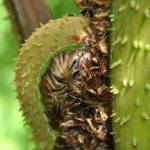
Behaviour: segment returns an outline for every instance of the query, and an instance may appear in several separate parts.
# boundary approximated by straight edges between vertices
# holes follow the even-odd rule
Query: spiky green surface
[[[16,82],[18,97],[21,103],[21,109],[25,117],[26,122],[30,126],[33,133],[33,138],[35,142],[37,147],[36,149],[39,150],[43,149],[44,150],[51,150],[53,147],[55,139],[56,138],[53,132],[48,123],[48,119],[47,119],[43,109],[43,105],[41,101],[40,96],[38,89],[39,79],[41,72],[41,70],[49,58],[58,50],[66,46],[70,45],[79,44],[72,37],[73,34],[79,34],[84,32],[83,27],[85,27],[85,23],[83,19],[79,17],[66,17],[53,21],[51,21],[47,24],[38,29],[26,42],[23,46],[20,51],[21,51],[18,59],[16,65]]]
[[[113,1],[112,10],[111,20],[113,21],[113,25],[111,33],[111,50],[112,54],[111,65],[111,69],[112,85],[114,94],[113,111],[113,120],[115,143],[115,150],[150,150],[150,0],[117,0]]]

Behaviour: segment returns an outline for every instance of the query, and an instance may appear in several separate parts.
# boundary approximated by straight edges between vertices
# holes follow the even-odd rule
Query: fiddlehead
[[[21,51],[16,63],[16,77],[15,81],[17,89],[17,96],[20,101],[22,111],[25,118],[26,123],[30,126],[33,135],[33,139],[36,144],[36,149],[41,150],[39,149],[49,150],[53,149],[54,144],[56,137],[49,124],[49,120],[45,114],[45,110],[43,104],[42,98],[38,89],[41,76],[45,70],[44,68],[49,64],[49,60],[55,55],[61,51],[62,51],[62,48],[73,45],[78,45],[77,41],[71,38],[73,34],[77,33],[78,34],[85,33],[84,28],[86,24],[82,18],[78,17],[64,17],[66,18],[59,19],[55,21],[51,21],[47,24],[36,30],[36,31],[26,42],[23,46],[20,51]],[[74,22],[76,22],[76,26],[74,26]]]
[[[56,31],[51,31],[47,25],[43,27],[43,35],[41,38],[41,31],[36,32],[25,45],[17,63],[17,71],[16,75],[18,95],[19,99],[21,99],[22,107],[28,123],[32,129],[36,143],[40,143],[36,148],[52,149],[54,140],[50,140],[55,135],[49,132],[51,125],[52,128],[60,131],[60,135],[55,145],[55,149],[93,149],[97,150],[100,149],[109,150],[113,148],[111,143],[112,139],[110,135],[111,128],[109,119],[111,94],[110,95],[108,72],[108,45],[107,40],[109,24],[107,13],[105,13],[102,23],[98,19],[102,19],[100,14],[99,18],[97,11],[102,11],[104,6],[110,6],[107,4],[102,4],[102,9],[98,2],[91,1],[86,8],[86,10],[82,9],[82,14],[86,17],[87,23],[77,23],[73,29],[70,29],[73,22],[80,21],[75,17],[67,18],[67,22],[64,26],[64,19],[53,23],[60,28]],[[63,51],[60,53],[53,55],[54,51],[72,44],[79,44],[86,45],[82,48],[74,48],[70,51]],[[43,65],[50,56],[49,65],[45,73],[42,75],[41,82],[37,82],[40,75],[40,71]],[[56,37],[49,43],[50,39],[42,37],[47,35],[45,29],[49,31],[51,38]],[[43,95],[41,103],[37,88],[39,86],[40,90],[39,92]],[[42,106],[46,107],[46,117]],[[52,122],[48,123],[48,119],[43,118],[49,118]],[[33,49],[29,53],[25,53],[30,49]],[[55,26],[51,23],[51,29]],[[35,122],[40,120],[39,125]],[[38,50],[37,53],[33,53],[33,51]],[[37,38],[38,42],[33,41]],[[29,99],[34,99],[36,100],[29,101]],[[35,111],[31,112],[33,107]],[[39,128],[39,132],[35,131]],[[69,22],[71,18],[72,22]]]

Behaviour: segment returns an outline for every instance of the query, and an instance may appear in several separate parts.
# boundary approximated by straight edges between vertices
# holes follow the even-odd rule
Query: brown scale
[[[60,135],[58,138],[54,149],[57,150],[113,150],[113,141],[112,137],[109,133],[111,132],[111,128],[109,116],[111,111],[110,107],[111,93],[110,95],[108,72],[108,45],[107,40],[109,23],[108,19],[109,9],[109,0],[76,0],[77,5],[78,5],[86,19],[89,23],[89,25],[86,29],[89,35],[73,35],[73,37],[80,42],[86,43],[85,48],[81,50],[75,49],[71,51],[66,51],[54,57],[49,67],[43,77],[40,87],[43,98],[44,103],[47,109],[47,116],[52,120],[50,125],[55,129],[59,131]],[[100,20],[104,23],[99,23]]]
[[[104,105],[107,105],[109,99],[105,100],[101,99],[101,95],[103,94],[102,90],[98,90],[103,87],[99,82],[99,78],[101,74],[105,74],[105,70],[99,73],[99,68],[103,67],[102,61],[101,63],[98,58],[93,56],[94,54],[87,51],[71,50],[73,51],[64,52],[59,55],[55,56],[52,61],[50,66],[43,77],[41,84],[41,90],[43,94],[44,103],[47,108],[47,115],[52,121],[51,126],[55,129],[60,130],[60,136],[57,141],[55,149],[59,150],[75,150],[79,149],[88,150],[111,150],[109,141],[111,136],[109,135],[110,129],[108,117],[109,109]],[[96,81],[94,82],[87,82],[90,80]]]
[[[87,21],[89,25],[89,27],[87,27],[87,31],[90,30],[90,34],[92,39],[96,41],[96,44],[99,49],[100,50],[104,53],[108,54],[108,31],[111,26],[109,19],[109,13],[110,9],[109,8],[110,4],[110,0],[74,0],[77,5],[81,10],[82,15],[84,16]]]

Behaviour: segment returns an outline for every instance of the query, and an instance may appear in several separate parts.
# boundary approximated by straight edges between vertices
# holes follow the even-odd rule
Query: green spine
[[[115,150],[150,150],[150,0],[117,0],[112,2],[111,11],[111,17],[112,25],[110,41],[111,43],[111,63],[110,70],[111,68],[112,91],[114,93],[113,112],[112,117],[113,123],[115,147]]]
[[[17,94],[21,104],[21,109],[25,118],[26,123],[30,126],[33,134],[33,140],[35,141],[35,145],[37,150],[49,150],[53,149],[56,137],[50,126],[43,109],[43,105],[40,98],[40,94],[38,88],[39,80],[42,70],[48,59],[58,51],[64,47],[71,45],[78,45],[78,41],[74,40],[71,35],[77,34],[81,34],[84,32],[84,28],[86,24],[83,18],[79,17],[66,17],[56,20],[52,20],[47,24],[36,30],[32,35],[25,43],[20,50],[20,54],[17,60],[16,65],[16,77],[15,81],[17,89]]]

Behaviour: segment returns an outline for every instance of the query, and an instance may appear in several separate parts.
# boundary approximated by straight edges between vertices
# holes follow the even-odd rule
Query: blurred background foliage
[[[18,56],[18,50],[20,46],[17,42],[15,36],[15,35],[12,31],[12,27],[11,23],[9,19],[9,15],[4,5],[3,4],[3,0],[0,0],[0,150],[29,150],[33,149],[34,145],[32,141],[30,140],[31,138],[31,134],[27,126],[24,126],[24,122],[23,119],[22,114],[19,110],[19,103],[17,99],[15,98],[16,96],[15,87],[13,83],[14,78],[15,74],[14,75],[15,62],[16,61],[12,60]],[[73,0],[48,0],[46,1],[50,10],[53,19],[59,18],[64,15],[71,13],[75,13],[75,14],[79,15],[79,13],[78,9],[74,3]]]

